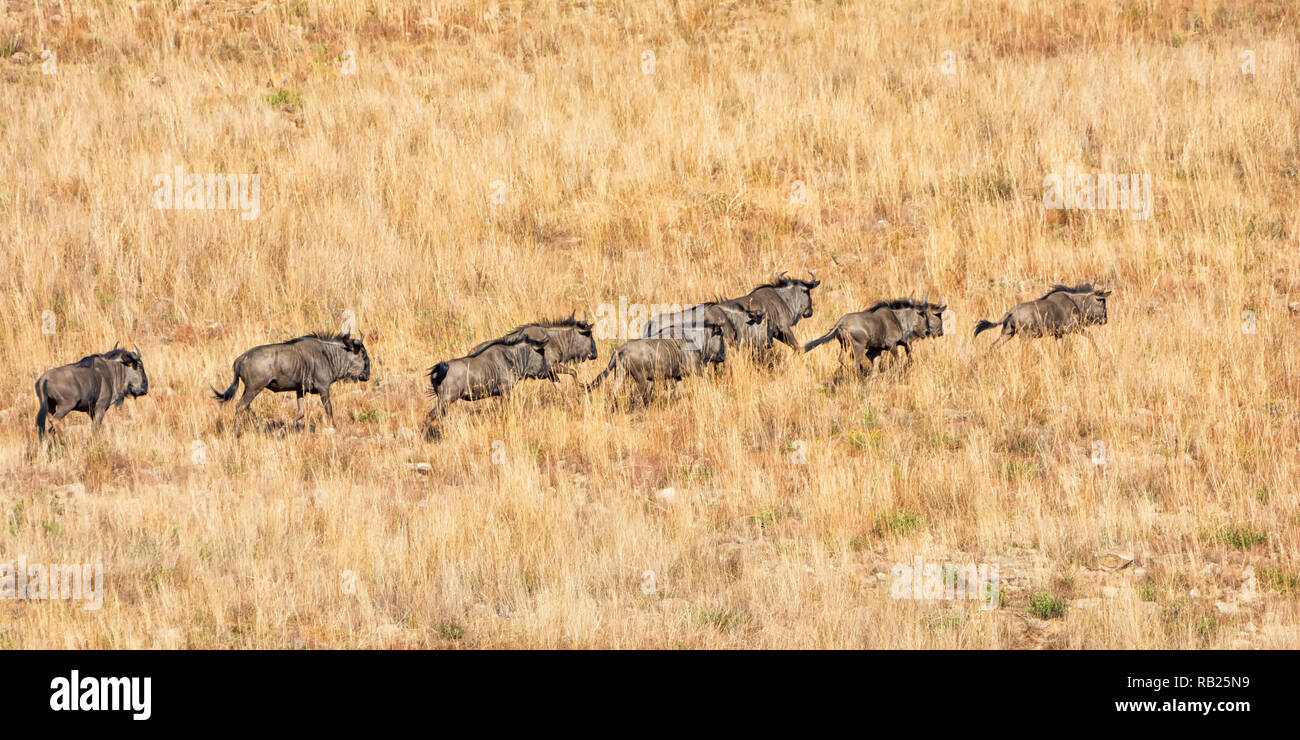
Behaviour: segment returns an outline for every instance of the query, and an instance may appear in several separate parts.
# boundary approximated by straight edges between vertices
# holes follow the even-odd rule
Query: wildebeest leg
[[[54,424],[53,422],[62,420],[66,415],[72,411],[74,407],[69,405],[57,408],[51,416],[49,420],[49,433],[62,441],[62,434],[59,427]]]
[[[1011,333],[1004,331],[994,342],[989,348],[990,351],[1007,341],[1014,335]]]
[[[894,362],[900,364],[904,370],[912,364],[912,358],[909,344],[901,342],[894,347],[890,354]],[[907,355],[905,360],[902,358],[904,353]]]
[[[803,349],[795,337],[792,331],[789,327],[781,327],[776,338],[780,341],[788,345],[798,353],[802,353]]]
[[[253,385],[246,382],[244,391],[236,407],[235,416],[237,419],[248,410],[253,399],[265,388],[265,384],[257,385]]]
[[[424,434],[426,441],[433,441],[441,437],[441,432],[438,425],[445,413],[447,405],[440,396],[434,396],[434,405],[424,418]]]
[[[325,409],[330,422],[332,428],[334,420],[330,395],[329,388],[326,387],[320,391],[321,402]]]
[[[855,342],[852,345],[852,349],[854,365],[860,375],[867,374],[868,353],[865,347]]]
[[[305,411],[304,392],[301,390],[296,391],[297,415],[292,422],[294,426],[300,426],[305,416]]]
[[[860,364],[860,370],[863,375],[869,376],[878,371],[878,359],[884,350],[877,348],[869,348],[864,351],[865,362]]]
[[[98,435],[101,428],[103,419],[110,405],[110,399],[106,397],[97,402],[89,411],[92,423],[92,435]]]

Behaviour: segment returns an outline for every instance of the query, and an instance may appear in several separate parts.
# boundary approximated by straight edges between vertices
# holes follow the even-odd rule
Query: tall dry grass
[[[0,21],[0,285],[0,561],[103,562],[108,586],[101,611],[61,602],[0,601],[0,645],[15,647],[527,646],[532,647],[1297,647],[1297,388],[1296,204],[1300,181],[1297,13],[1287,2],[1079,2],[1067,10],[1034,2],[677,2],[598,3],[7,3]],[[425,410],[422,369],[526,320],[627,301],[670,304],[740,294],[779,271],[819,273],[814,316],[795,327],[804,341],[870,301],[912,293],[946,297],[957,319],[952,335],[919,343],[914,368],[832,387],[835,345],[764,368],[744,361],[645,409],[621,410],[564,382],[525,384],[507,401],[452,406],[442,441],[427,445],[412,434]],[[207,386],[228,383],[231,360],[247,346],[338,326],[348,310],[366,335],[376,369],[370,383],[335,388],[336,433],[313,402],[314,433],[234,435]],[[98,439],[78,414],[53,454],[34,454],[35,376],[119,341],[142,345],[151,393],[112,411]],[[1110,322],[1085,339],[1012,343],[992,354],[970,328],[1057,282],[1090,279],[1114,288]],[[1152,219],[1042,208],[1042,178],[1073,163],[1083,170],[1151,174],[1156,197]],[[891,567],[913,559],[999,564],[1003,606],[891,599]],[[188,172],[261,174],[261,214],[153,209],[151,178],[180,164]],[[254,406],[264,419],[290,418],[292,397],[264,395]],[[1052,619],[1028,605],[1041,592],[1069,603]],[[1094,569],[1111,550],[1135,559],[1119,572]],[[56,51],[56,72],[42,74],[41,50]],[[357,75],[340,74],[343,52],[353,51]],[[1245,309],[1257,312],[1257,333],[1242,333]],[[1094,440],[1106,445],[1107,465],[1091,463]]]

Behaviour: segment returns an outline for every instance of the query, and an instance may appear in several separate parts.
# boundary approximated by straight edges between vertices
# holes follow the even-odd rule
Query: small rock
[[[675,488],[671,487],[667,487],[658,491],[655,495],[656,499],[665,503],[672,503],[677,498],[677,492]]]
[[[411,469],[422,475],[429,475],[432,471],[432,467],[430,463],[426,462],[409,463],[410,470]]]
[[[1134,558],[1130,555],[1113,552],[1106,552],[1098,558],[1097,564],[1100,569],[1111,572],[1123,569],[1132,564]]]
[[[1189,591],[1189,596],[1192,598],[1199,598],[1201,594],[1199,589],[1194,588]]]
[[[1240,610],[1237,605],[1222,601],[1215,601],[1215,607],[1220,613],[1227,614],[1232,614],[1236,613]]]

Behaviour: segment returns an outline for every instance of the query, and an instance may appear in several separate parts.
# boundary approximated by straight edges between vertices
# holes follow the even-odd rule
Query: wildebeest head
[[[1095,290],[1080,299],[1079,304],[1083,319],[1083,323],[1087,324],[1102,325],[1106,324],[1108,320],[1107,305],[1106,301],[1112,290]]]
[[[116,347],[101,356],[106,360],[120,365],[122,374],[122,387],[124,396],[137,397],[147,395],[148,389],[148,379],[138,348],[135,352]]]
[[[339,339],[340,345],[346,350],[345,359],[345,366],[341,369],[342,373],[340,379],[350,379],[364,382],[370,379],[370,359],[364,344],[363,337],[353,337],[349,335],[345,335]]]
[[[570,327],[569,338],[570,354],[584,361],[597,359],[597,347],[593,335],[593,326],[585,320],[585,312],[583,320],[577,319],[571,314],[566,325]]]
[[[947,310],[946,304],[938,304],[926,302],[925,314],[927,333],[928,337],[940,337],[944,335],[942,314]]]
[[[814,274],[810,273],[810,280],[805,280],[787,277],[784,272],[778,278],[778,287],[788,287],[794,289],[788,293],[788,303],[795,315],[804,318],[811,318],[813,314],[811,295],[811,290],[819,285],[821,281],[816,279]]]

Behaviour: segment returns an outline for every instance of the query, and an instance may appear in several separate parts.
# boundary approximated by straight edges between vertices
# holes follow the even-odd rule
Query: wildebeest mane
[[[794,285],[811,286],[811,282],[796,278],[789,277],[784,271],[774,278],[772,282],[759,285],[749,292],[751,294],[763,288],[772,288],[777,289]]]
[[[1060,284],[1054,284],[1049,292],[1043,295],[1042,298],[1046,298],[1051,295],[1058,292],[1079,293],[1090,293],[1094,291],[1095,287],[1093,283],[1082,283],[1075,286],[1068,286]]]
[[[547,319],[516,326],[505,334],[507,336],[534,326],[544,328],[565,328],[569,327],[576,328],[580,330],[588,330],[593,327],[590,323],[576,318],[571,315],[567,317],[552,319]]]
[[[869,312],[883,308],[896,309],[914,308],[923,310],[933,308],[938,309],[939,305],[930,302],[908,298],[909,299],[899,299],[883,300],[865,310]]]
[[[293,344],[310,339],[314,339],[322,341],[346,344],[348,340],[352,338],[349,333],[313,332],[302,336],[286,340],[284,344]]]
[[[502,336],[483,342],[468,354],[464,357],[477,357],[490,348],[497,345],[506,346],[511,346],[525,342],[537,343],[529,340],[527,336],[521,332],[532,325],[524,325]]]

